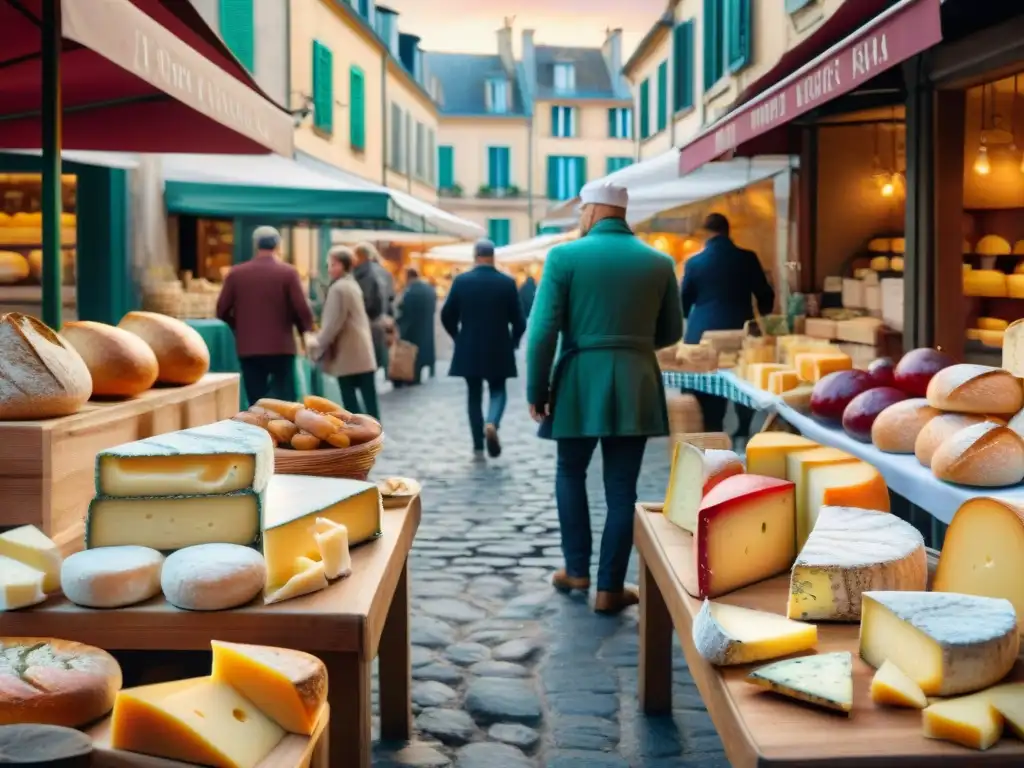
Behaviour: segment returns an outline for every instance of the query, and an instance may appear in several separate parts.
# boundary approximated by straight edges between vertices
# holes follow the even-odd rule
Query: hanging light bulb
[[[978,150],[978,154],[973,165],[974,172],[980,175],[988,175],[991,170],[991,166],[986,145],[981,145]]]
[[[896,189],[894,179],[892,176],[887,176],[881,187],[881,195],[886,198],[890,198],[894,196]]]

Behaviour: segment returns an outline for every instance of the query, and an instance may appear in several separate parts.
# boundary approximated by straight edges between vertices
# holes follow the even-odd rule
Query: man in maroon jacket
[[[251,404],[271,394],[288,401],[297,399],[294,376],[296,344],[293,328],[304,334],[313,330],[313,316],[296,269],[275,257],[281,241],[280,233],[272,227],[263,226],[256,229],[253,236],[255,255],[250,261],[233,266],[226,276],[217,304],[217,317],[229,325],[234,331],[247,397]]]

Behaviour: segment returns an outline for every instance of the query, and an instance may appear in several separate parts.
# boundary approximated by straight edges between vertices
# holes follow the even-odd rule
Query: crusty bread
[[[929,420],[919,433],[915,441],[914,452],[919,462],[926,467],[930,466],[933,454],[937,448],[943,441],[957,432],[969,426],[986,421],[992,421],[1000,424],[1004,423],[1001,419],[975,414],[943,413]]]
[[[5,693],[0,698],[0,725],[34,723],[78,727],[95,720],[110,712],[122,683],[122,674],[117,661],[106,651],[76,642],[50,638],[0,637],[0,689]]]
[[[92,393],[94,397],[131,397],[150,389],[156,381],[158,373],[158,363],[155,353],[139,336],[117,327],[92,321],[66,322],[60,335],[77,350],[84,360],[92,377]]]
[[[8,313],[0,317],[0,420],[46,419],[69,415],[78,411],[91,395],[92,383],[88,367],[76,350],[60,338],[53,330],[34,318],[17,313]]]
[[[198,332],[182,321],[163,314],[133,310],[123,317],[118,327],[135,334],[143,339],[155,352],[159,368],[158,381],[165,384],[184,385],[195,383],[208,371],[210,363],[209,351],[205,342]]]
[[[931,466],[934,475],[943,481],[978,487],[999,487],[1019,484],[1024,478],[1024,440],[1007,427],[991,422],[982,422],[964,428],[942,442],[932,455]]]
[[[930,406],[925,398],[913,398],[895,403],[882,410],[873,423],[871,431],[871,438],[874,445],[884,452],[908,454],[914,453],[917,437],[928,422],[941,414],[939,410]]]
[[[926,395],[930,405],[941,410],[962,413],[999,414],[1015,414],[1024,406],[1024,392],[1020,380],[1001,368],[972,364],[958,364],[939,370],[929,382]]]

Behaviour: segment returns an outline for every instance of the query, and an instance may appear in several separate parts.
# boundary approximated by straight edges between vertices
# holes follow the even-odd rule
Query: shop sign
[[[789,78],[735,111],[680,151],[680,173],[685,174],[754,138],[853,90],[884,71],[941,42],[940,0],[904,0],[903,6],[898,6]]]

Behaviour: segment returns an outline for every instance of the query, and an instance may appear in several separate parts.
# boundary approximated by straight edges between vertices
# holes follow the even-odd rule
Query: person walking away
[[[296,342],[294,328],[304,336],[311,332],[314,324],[312,312],[304,292],[297,269],[276,257],[282,238],[274,227],[262,226],[256,229],[253,236],[255,255],[250,261],[233,266],[226,275],[217,303],[216,316],[233,328],[247,398],[250,404],[269,395],[288,401],[297,400],[295,373]]]
[[[437,296],[435,289],[419,278],[419,272],[411,267],[406,273],[407,283],[401,302],[397,309],[397,323],[399,337],[417,346],[417,353],[414,384],[420,384],[423,368],[429,368],[432,373],[435,363],[435,317]],[[406,382],[395,382],[397,386]]]
[[[381,262],[379,252],[373,244],[366,242],[355,245],[354,252],[356,267],[354,271],[355,278],[363,291],[373,336],[377,367],[387,370],[388,358],[387,327],[391,320],[395,295],[394,282],[391,275]]]
[[[494,244],[487,240],[481,240],[474,245],[475,267],[454,280],[441,312],[442,325],[454,341],[454,349],[449,375],[466,379],[468,394],[468,412],[474,452],[477,457],[482,457],[485,444],[489,455],[495,458],[502,452],[498,434],[500,423],[507,401],[506,380],[517,376],[515,352],[526,329],[514,279],[498,271],[494,265]],[[488,415],[485,423],[482,406],[484,381],[489,391]]]
[[[351,412],[367,414],[379,420],[380,416],[375,380],[376,364],[370,321],[366,312],[362,290],[353,275],[354,255],[347,247],[335,247],[328,254],[328,272],[333,281],[327,293],[322,316],[321,328],[313,344],[312,354],[324,372],[337,377],[344,407]]]
[[[541,424],[540,435],[558,442],[555,488],[565,567],[554,574],[552,584],[558,591],[589,591],[592,538],[586,480],[591,458],[600,443],[607,514],[601,540],[594,611],[613,615],[638,602],[638,593],[624,584],[633,540],[633,521],[638,479],[648,437],[668,435],[668,420],[664,389],[655,350],[677,343],[683,331],[673,260],[636,239],[625,220],[628,197],[626,188],[607,182],[585,186],[581,194],[580,239],[551,249],[536,298],[527,343],[527,397],[532,417]]]
[[[688,344],[699,344],[705,330],[740,330],[753,316],[753,299],[757,302],[759,312],[764,316],[772,312],[776,296],[755,253],[738,247],[730,237],[730,223],[721,213],[711,213],[705,219],[703,228],[708,236],[703,250],[686,261],[681,288],[681,303],[686,320],[684,341]],[[728,400],[719,396],[693,391],[702,411],[705,432],[723,432]],[[736,436],[748,437],[754,410],[736,403],[739,426]]]
[[[528,319],[535,299],[537,287],[536,281],[532,274],[528,274],[519,290],[519,296],[524,318]]]

